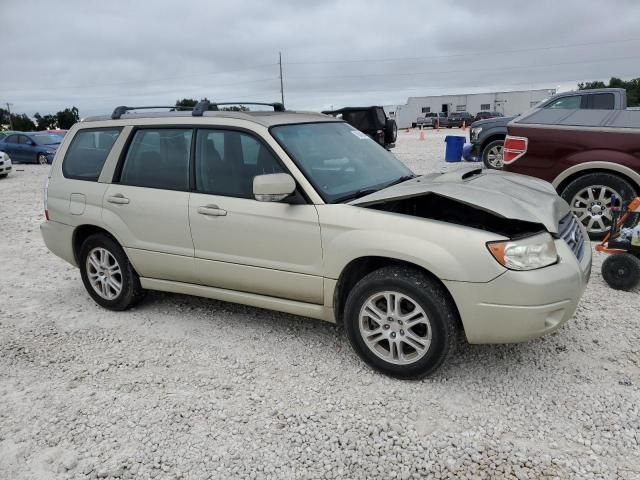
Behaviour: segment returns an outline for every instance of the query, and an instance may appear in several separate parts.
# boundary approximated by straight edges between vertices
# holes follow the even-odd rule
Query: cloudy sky
[[[0,103],[12,102],[12,111],[45,114],[76,104],[82,116],[111,111],[115,105],[171,104],[182,97],[222,100],[279,101],[278,52],[282,51],[286,107],[317,110],[332,106],[405,103],[408,96],[545,88],[571,89],[579,80],[640,77],[640,1],[630,0],[603,1],[591,0],[482,1],[298,0],[223,0],[74,1],[0,0],[0,36],[4,39],[0,67]]]

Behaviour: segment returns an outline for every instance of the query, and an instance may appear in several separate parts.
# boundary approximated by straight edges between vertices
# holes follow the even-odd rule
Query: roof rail
[[[192,113],[193,116],[202,116],[204,112],[209,110],[218,111],[218,106],[225,105],[254,105],[269,106],[273,108],[275,112],[284,112],[285,108],[283,104],[278,102],[271,103],[257,102],[210,102],[206,100],[201,101],[193,108]]]
[[[112,119],[120,119],[126,112],[134,110],[166,108],[172,110],[190,110],[194,107],[177,106],[145,106],[137,107],[119,106],[115,108],[111,116]]]

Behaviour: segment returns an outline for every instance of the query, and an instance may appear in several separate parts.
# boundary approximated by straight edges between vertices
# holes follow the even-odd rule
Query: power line
[[[633,39],[616,40],[584,43],[559,45],[542,47],[536,47],[519,49],[487,51],[473,52],[454,54],[426,56],[408,57],[393,57],[377,59],[361,59],[339,60],[299,61],[301,62],[285,62],[285,65],[325,64],[332,63],[371,63],[397,61],[405,61],[431,59],[489,55],[511,53],[516,53],[534,51],[540,51],[567,48],[599,45],[640,41],[640,38],[631,38]]]
[[[458,70],[435,71],[423,72],[404,72],[359,74],[349,75],[292,75],[287,78],[343,78],[382,77],[391,76],[395,77],[400,76],[414,76],[429,75],[445,73],[471,73],[481,71],[490,71],[498,69],[502,70],[508,70],[529,69],[541,67],[549,67],[607,62],[612,61],[620,60],[637,59],[637,56],[626,56],[624,57],[615,57],[606,59],[571,62],[565,62],[550,64],[527,65],[510,67],[502,67],[477,68]]]

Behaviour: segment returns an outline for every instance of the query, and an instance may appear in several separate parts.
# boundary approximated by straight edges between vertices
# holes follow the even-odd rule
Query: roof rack
[[[126,112],[134,110],[149,109],[153,109],[166,108],[172,111],[179,110],[192,110],[194,107],[178,106],[145,106],[137,107],[119,106],[115,108],[111,116],[112,119],[120,119]]]
[[[284,104],[277,102],[272,103],[254,102],[222,102],[220,103],[203,100],[198,102],[195,107],[179,106],[141,106],[137,107],[119,106],[115,108],[111,116],[112,119],[120,119],[123,115],[129,111],[148,109],[169,109],[170,111],[191,110],[192,112],[192,116],[202,116],[207,111],[218,111],[220,105],[259,105],[272,107],[275,112],[285,112]]]
[[[214,111],[218,111],[219,110],[218,106],[225,105],[254,105],[269,106],[273,108],[275,112],[284,112],[285,108],[283,104],[278,102],[271,103],[257,102],[211,102],[207,100],[200,101],[193,109],[191,114],[194,116],[202,116],[204,112],[211,110]]]

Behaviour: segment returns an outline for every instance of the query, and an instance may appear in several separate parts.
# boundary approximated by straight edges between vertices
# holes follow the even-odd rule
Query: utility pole
[[[13,125],[11,115],[10,106],[13,104],[11,104],[8,102],[6,103],[8,112],[9,119],[10,129],[13,130]]]
[[[281,100],[282,105],[284,106],[284,93],[283,84],[282,65],[282,56],[280,51],[279,54],[279,64],[280,80]]]

